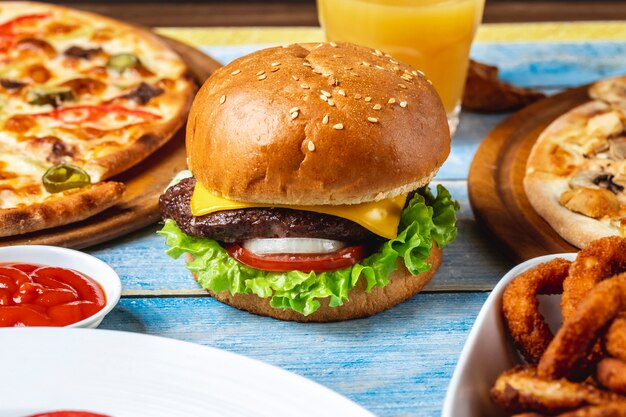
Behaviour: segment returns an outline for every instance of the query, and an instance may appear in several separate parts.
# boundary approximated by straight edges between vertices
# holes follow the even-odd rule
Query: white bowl
[[[447,392],[442,412],[442,417],[500,417],[509,415],[490,401],[489,392],[499,374],[522,362],[509,336],[502,317],[501,299],[506,285],[514,278],[523,272],[537,265],[559,257],[572,260],[576,257],[576,253],[567,253],[549,255],[531,259],[515,267],[506,274],[496,286],[481,309],[467,339],[456,367]],[[553,332],[561,323],[560,305],[560,296],[539,296],[540,309]]]
[[[95,257],[79,251],[60,247],[36,245],[25,245],[21,246],[0,247],[0,263],[10,262],[31,263],[72,269],[85,274],[100,284],[106,296],[106,305],[97,313],[78,322],[69,325],[64,327],[96,328],[119,301],[121,293],[121,281],[116,272],[107,264]]]

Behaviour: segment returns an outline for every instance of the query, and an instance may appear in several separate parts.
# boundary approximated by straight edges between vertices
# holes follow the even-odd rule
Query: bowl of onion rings
[[[471,332],[452,379],[444,405],[443,417],[486,416],[520,416],[597,417],[626,416],[626,238],[612,236],[593,241],[576,254],[551,255],[527,261],[510,271],[495,288],[482,309]]]
[[[518,265],[505,274],[490,294],[480,311],[467,339],[452,377],[443,406],[442,417],[502,417],[510,415],[490,400],[490,389],[501,373],[515,366],[523,363],[523,359],[517,351],[510,336],[502,314],[502,298],[507,285],[517,276],[542,264],[557,258],[563,258],[570,261],[575,259],[576,253],[568,253],[543,256],[531,259]],[[541,295],[539,307],[551,328],[556,329],[561,324],[560,295]]]

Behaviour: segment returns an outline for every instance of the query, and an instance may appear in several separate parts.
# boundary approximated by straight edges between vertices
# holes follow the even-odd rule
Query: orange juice
[[[318,9],[321,23],[329,41],[344,41],[369,46],[390,54],[424,72],[433,83],[449,115],[457,111],[464,87],[470,47],[476,30],[482,16],[484,0],[318,0]]]

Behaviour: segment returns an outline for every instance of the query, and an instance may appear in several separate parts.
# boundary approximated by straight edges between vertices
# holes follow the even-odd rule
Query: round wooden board
[[[156,222],[161,218],[158,203],[158,198],[175,174],[186,168],[185,137],[185,126],[183,126],[167,144],[136,166],[112,179],[123,182],[127,188],[121,203],[83,221],[60,227],[0,239],[0,246],[31,244],[63,246],[78,249],[84,248],[116,238]],[[217,61],[198,50],[177,41],[163,37],[165,41],[183,58],[195,78],[200,85],[217,69],[222,66]]]
[[[531,105],[512,115],[500,124],[487,136],[478,149],[471,165],[468,180],[469,200],[476,219],[503,243],[506,251],[516,260],[523,261],[538,256],[554,253],[579,251],[578,249],[561,238],[542,217],[537,214],[529,203],[523,188],[526,161],[533,146],[541,132],[555,119],[571,109],[590,100],[587,94],[587,85],[546,98]]]

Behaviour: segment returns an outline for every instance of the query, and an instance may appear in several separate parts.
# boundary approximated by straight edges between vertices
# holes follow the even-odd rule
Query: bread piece
[[[236,60],[216,72],[202,87],[193,103],[187,129],[187,150],[190,168],[196,178],[209,190],[225,198],[239,201],[296,205],[327,205],[354,204],[388,198],[414,190],[428,183],[449,154],[450,137],[444,109],[433,87],[417,71],[375,50],[354,45],[325,43],[319,45],[299,44],[262,50]]]

